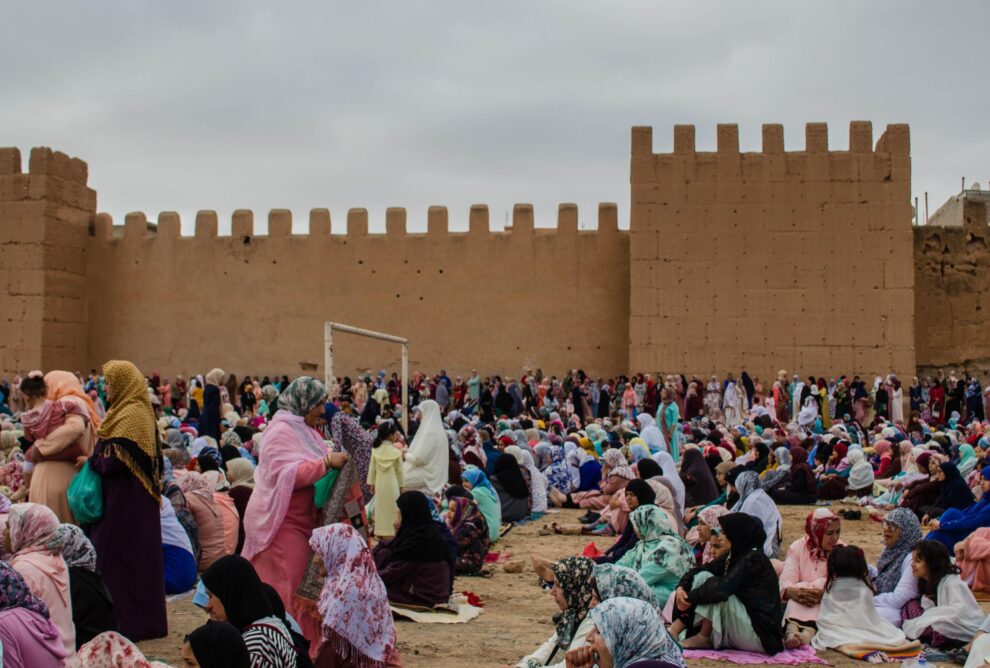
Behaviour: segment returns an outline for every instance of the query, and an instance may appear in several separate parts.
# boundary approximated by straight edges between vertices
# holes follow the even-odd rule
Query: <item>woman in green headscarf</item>
[[[683,575],[695,566],[693,550],[673,529],[667,516],[657,505],[644,505],[633,511],[628,517],[639,540],[635,546],[617,561],[616,565],[630,568],[639,573],[650,587],[659,602],[666,602]]]

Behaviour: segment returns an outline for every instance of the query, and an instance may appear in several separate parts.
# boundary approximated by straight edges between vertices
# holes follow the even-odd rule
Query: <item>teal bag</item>
[[[79,524],[95,523],[101,519],[104,511],[102,493],[101,477],[91,469],[88,460],[73,478],[67,490],[68,504],[72,513]]]
[[[328,501],[340,471],[339,469],[330,469],[327,473],[318,480],[314,485],[314,504],[316,508],[322,510]]]

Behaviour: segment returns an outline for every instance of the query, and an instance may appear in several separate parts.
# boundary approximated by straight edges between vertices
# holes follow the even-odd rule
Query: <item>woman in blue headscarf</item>
[[[485,473],[473,465],[469,465],[463,468],[462,477],[464,487],[468,489],[485,519],[487,524],[491,543],[495,543],[500,536],[501,524],[501,507],[499,499]]]

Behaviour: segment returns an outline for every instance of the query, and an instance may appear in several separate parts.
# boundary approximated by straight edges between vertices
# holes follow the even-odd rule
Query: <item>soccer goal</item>
[[[325,347],[325,383],[332,397],[336,390],[336,377],[333,371],[333,332],[336,331],[369,338],[401,344],[401,399],[402,403],[401,416],[402,425],[405,432],[408,433],[408,356],[409,344],[408,339],[326,320],[324,329]]]

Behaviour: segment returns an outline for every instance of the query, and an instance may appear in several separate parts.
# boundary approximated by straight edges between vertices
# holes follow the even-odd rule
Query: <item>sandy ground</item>
[[[528,562],[529,556],[535,554],[552,559],[579,553],[592,538],[585,536],[539,535],[540,527],[550,522],[569,521],[581,513],[577,511],[563,511],[543,517],[541,521],[515,528],[496,546],[499,551],[512,553],[512,558],[526,560],[526,567],[523,573],[505,573],[499,565],[493,578],[457,578],[455,591],[472,591],[482,598],[486,610],[480,617],[466,624],[420,624],[404,621],[397,621],[398,645],[405,665],[410,667],[459,668],[466,666],[496,666],[515,662],[547,639],[554,632],[550,619],[556,608],[552,598],[537,587],[537,579]],[[191,596],[169,605],[170,637],[140,644],[149,657],[180,666],[182,638],[206,620],[206,614],[191,604]],[[866,513],[861,521],[843,521],[842,541],[862,547],[873,563],[882,548],[879,523],[872,521]],[[783,507],[785,547],[804,535],[803,526],[809,507]],[[829,651],[821,656],[834,666],[865,666],[865,664]],[[689,661],[691,665],[704,666],[727,665],[712,661]],[[614,539],[600,538],[596,540],[600,549],[607,548]]]

